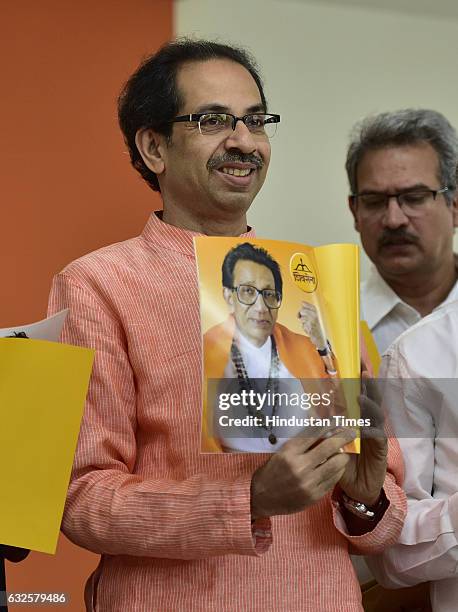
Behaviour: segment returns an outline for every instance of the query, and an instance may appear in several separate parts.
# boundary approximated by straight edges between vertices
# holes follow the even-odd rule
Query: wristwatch
[[[348,497],[343,491],[341,498],[342,504],[344,508],[356,516],[364,520],[371,521],[378,520],[384,513],[388,505],[388,501],[382,489],[379,499],[373,506],[368,506],[363,503]]]

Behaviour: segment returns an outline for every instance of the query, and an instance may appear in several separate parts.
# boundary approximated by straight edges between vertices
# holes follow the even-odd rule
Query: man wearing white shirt
[[[435,111],[407,109],[368,117],[355,126],[347,155],[346,168],[351,191],[348,202],[365,251],[374,265],[369,280],[362,285],[361,292],[362,317],[367,321],[380,352],[384,352],[403,331],[443,304],[458,298],[457,272],[453,249],[453,233],[457,222],[456,195],[457,133],[444,116]]]
[[[364,249],[373,264],[368,280],[361,284],[361,318],[367,321],[379,351],[382,355],[396,338],[423,317],[445,304],[458,298],[456,262],[453,252],[453,233],[457,222],[456,201],[457,134],[445,117],[436,111],[421,109],[406,109],[367,117],[354,126],[347,154],[346,167],[350,188],[349,205]],[[363,583],[370,577],[358,560],[358,573]]]
[[[458,329],[458,301],[445,306],[403,334],[388,350],[383,361],[381,375],[385,380],[384,403],[388,411],[403,452],[405,463],[405,477],[404,488],[408,498],[408,514],[398,543],[383,554],[367,561],[380,583],[389,588],[398,588],[431,580],[431,601],[434,612],[456,612],[458,605],[458,414],[457,403],[458,355],[457,349]]]

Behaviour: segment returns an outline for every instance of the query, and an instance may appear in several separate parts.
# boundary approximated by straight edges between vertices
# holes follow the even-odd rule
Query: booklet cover
[[[56,342],[60,339],[61,332],[69,311],[69,309],[65,309],[50,317],[35,323],[0,329],[0,338],[26,338],[52,341]]]
[[[197,237],[194,239],[199,278],[203,356],[202,452],[276,452],[287,439],[301,432],[316,437],[323,428],[361,426],[358,403],[360,368],[359,329],[359,254],[357,245],[337,244],[315,247],[283,241],[218,237]],[[360,440],[356,440],[346,449],[358,453]]]
[[[0,543],[50,553],[55,553],[72,464],[92,366],[94,350],[57,343],[68,311],[64,310],[53,317],[34,324],[0,329],[0,407],[2,424],[0,434]]]

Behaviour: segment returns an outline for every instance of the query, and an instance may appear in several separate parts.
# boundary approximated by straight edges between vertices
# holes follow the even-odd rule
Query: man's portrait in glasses
[[[230,452],[271,452],[277,450],[286,440],[267,417],[292,415],[291,407],[274,399],[286,394],[304,396],[303,380],[328,378],[334,374],[332,356],[319,322],[318,313],[312,304],[298,303],[298,316],[305,334],[296,333],[277,321],[283,298],[283,280],[279,264],[264,248],[245,242],[234,247],[225,256],[222,266],[223,297],[228,309],[228,319],[210,329],[204,336],[205,369],[207,377],[218,380],[218,399],[228,394],[245,392],[245,397],[262,397],[262,400],[250,401],[230,412],[241,418],[248,416],[240,430],[240,436],[234,434],[234,429],[218,426],[220,411],[216,410],[214,427],[223,451]],[[307,416],[310,407],[297,406],[296,415]],[[289,437],[298,431],[292,429],[287,433]],[[253,423],[253,428],[245,426]]]

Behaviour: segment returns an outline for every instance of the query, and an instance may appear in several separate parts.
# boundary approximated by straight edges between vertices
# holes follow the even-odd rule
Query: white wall
[[[256,228],[259,236],[300,241],[312,244],[358,241],[346,203],[348,188],[343,168],[349,131],[354,122],[366,114],[407,107],[430,107],[442,112],[458,127],[458,20],[416,13],[412,15],[386,10],[366,9],[343,2],[311,2],[301,0],[176,0],[175,17],[177,35],[193,34],[241,44],[251,50],[259,62],[265,81],[270,110],[283,116],[273,143],[273,156],[268,178],[250,213],[250,221]],[[367,262],[363,262],[363,276],[367,271]]]

